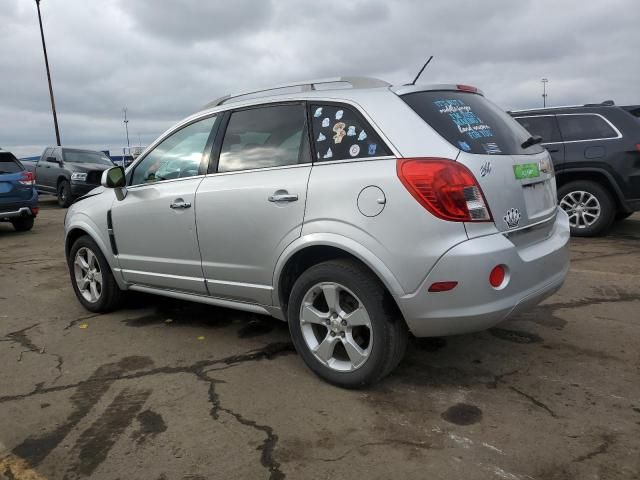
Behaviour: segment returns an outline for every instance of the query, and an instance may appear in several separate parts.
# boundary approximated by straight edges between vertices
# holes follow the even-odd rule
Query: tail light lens
[[[29,186],[34,185],[35,182],[33,173],[28,171],[23,171],[19,183],[23,185],[27,185]]]
[[[491,221],[492,217],[480,187],[472,173],[462,164],[448,159],[434,158],[397,159],[397,175],[407,189],[421,205],[438,218],[450,221],[467,222],[474,222]]]

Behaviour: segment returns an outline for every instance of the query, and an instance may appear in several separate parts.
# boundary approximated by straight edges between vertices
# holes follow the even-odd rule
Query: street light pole
[[[37,8],[39,24],[44,55],[46,69],[52,110],[56,137],[57,146],[61,146],[61,142],[57,118],[53,91],[48,60],[44,35],[39,4],[40,4],[40,0],[35,0]]]
[[[541,81],[543,85],[543,95],[542,93],[543,101],[543,108],[546,108],[546,100],[547,96],[546,91],[546,84],[550,81],[546,78],[542,78]]]
[[[123,108],[124,118],[123,122],[125,125],[126,135],[127,143],[127,147],[130,148],[129,134],[128,131],[128,124],[129,120],[127,118],[127,107],[125,107]]]

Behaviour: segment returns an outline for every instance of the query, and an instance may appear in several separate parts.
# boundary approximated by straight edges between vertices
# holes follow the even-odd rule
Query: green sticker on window
[[[516,179],[520,180],[539,177],[540,175],[539,167],[537,163],[530,163],[526,164],[521,164],[513,166],[515,177]]]

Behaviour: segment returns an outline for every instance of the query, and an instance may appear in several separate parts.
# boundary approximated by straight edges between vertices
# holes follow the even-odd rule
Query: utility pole
[[[128,124],[129,120],[127,118],[127,107],[124,107],[123,110],[124,118],[123,122],[125,126],[127,143],[127,146],[129,149],[130,145],[128,129]]]
[[[44,55],[49,90],[54,123],[56,138],[57,145],[61,146],[60,134],[59,131],[56,111],[53,91],[48,60],[44,35],[39,4],[40,4],[40,0],[35,0],[37,8],[39,24]]]
[[[541,81],[543,85],[543,92],[542,96],[543,100],[543,108],[546,108],[546,101],[547,97],[546,88],[546,84],[550,81],[546,78],[542,78]]]

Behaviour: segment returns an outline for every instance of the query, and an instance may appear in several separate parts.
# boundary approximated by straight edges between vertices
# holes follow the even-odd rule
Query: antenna
[[[427,61],[422,67],[412,82],[409,84],[407,85],[415,85],[416,82],[425,69],[433,58],[433,55],[431,55]]]

